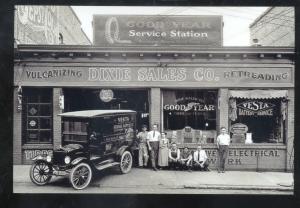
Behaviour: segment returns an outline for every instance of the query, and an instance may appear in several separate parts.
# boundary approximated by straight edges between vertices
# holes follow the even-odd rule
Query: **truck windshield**
[[[65,120],[63,123],[63,138],[64,142],[87,142],[87,122],[79,121],[71,121]]]

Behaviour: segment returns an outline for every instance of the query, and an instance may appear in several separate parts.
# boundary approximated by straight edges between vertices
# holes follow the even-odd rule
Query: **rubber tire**
[[[71,171],[69,176],[69,180],[73,188],[77,190],[81,190],[85,188],[89,185],[92,178],[92,171],[90,165],[89,165],[86,163],[80,163],[74,167]],[[79,168],[83,166],[86,167],[89,171],[89,175],[87,179],[87,181],[84,186],[80,187],[77,187],[74,183],[72,179],[73,179],[75,171]]]
[[[126,173],[130,172],[131,168],[132,168],[133,160],[131,153],[128,151],[124,151],[121,157],[120,161],[119,170],[122,174],[126,174]],[[127,170],[125,170],[121,167],[122,165],[122,161],[127,154],[128,156],[129,154],[130,162],[129,166]]]
[[[35,163],[31,165],[30,171],[29,173],[31,181],[35,184],[39,186],[41,186],[45,185],[49,183],[52,177],[51,175],[43,182],[36,181],[33,176],[33,171],[36,166],[40,163],[45,163],[49,168],[51,173],[53,171],[51,166],[49,166],[46,162],[42,161],[43,162],[39,161],[39,162],[35,162]]]

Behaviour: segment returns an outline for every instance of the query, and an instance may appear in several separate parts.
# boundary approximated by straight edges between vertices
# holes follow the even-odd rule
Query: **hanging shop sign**
[[[112,90],[110,89],[102,89],[99,94],[100,99],[104,102],[109,102],[113,99],[114,95]]]
[[[248,130],[248,128],[245,124],[239,123],[235,123],[237,124],[233,124],[230,128],[230,132],[232,133],[232,138],[231,136],[232,142],[237,143],[245,143],[245,134]]]
[[[269,102],[254,100],[250,100],[237,104],[238,110],[238,114],[242,116],[251,116],[255,115],[260,116],[273,116],[273,112],[274,110],[275,104],[269,103]]]
[[[274,85],[274,87],[293,86],[292,68],[273,68],[269,67],[259,68],[236,68],[212,67],[181,66],[167,67],[161,67],[121,66],[117,67],[113,66],[97,66],[99,67],[83,66],[50,67],[44,66],[16,66],[15,72],[15,84],[30,85],[35,83],[39,85],[67,85],[76,86],[80,85],[87,86],[146,86],[156,86],[160,87],[167,86],[184,86],[188,87],[197,85],[198,86],[215,87],[226,86],[231,87],[243,85],[244,86],[253,86],[257,87],[261,86],[265,87],[265,84]]]
[[[182,45],[220,46],[222,46],[222,33],[223,27],[222,16],[212,15],[185,16],[151,15],[94,15],[93,22],[94,44],[100,46],[115,46],[136,45],[159,46]]]
[[[232,125],[231,124],[230,131],[231,133],[236,134],[243,134],[247,133],[248,129],[247,125],[240,123],[236,123]]]

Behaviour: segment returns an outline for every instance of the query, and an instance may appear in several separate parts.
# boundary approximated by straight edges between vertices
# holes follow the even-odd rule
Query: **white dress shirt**
[[[230,143],[230,136],[227,134],[222,135],[224,134],[220,134],[217,138],[217,143],[220,145],[229,145]]]
[[[152,131],[149,131],[147,136],[147,140],[149,140],[149,142],[159,141],[161,135],[160,134],[158,131],[154,131],[156,132],[154,133],[153,129]]]
[[[200,154],[199,151],[198,150],[194,152],[194,161],[203,162],[201,161],[206,161],[207,157],[205,150],[200,150]]]

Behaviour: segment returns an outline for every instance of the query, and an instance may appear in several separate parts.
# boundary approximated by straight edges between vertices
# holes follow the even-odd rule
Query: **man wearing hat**
[[[147,125],[142,125],[142,131],[137,134],[138,143],[139,153],[139,167],[146,167],[148,162],[149,157],[147,147],[147,137],[148,133],[147,129]]]

